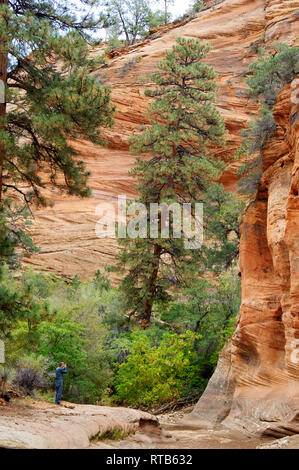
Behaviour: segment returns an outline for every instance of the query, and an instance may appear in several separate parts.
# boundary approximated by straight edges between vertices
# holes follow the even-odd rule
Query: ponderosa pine
[[[76,158],[76,152],[68,140],[82,136],[95,142],[101,142],[99,128],[112,125],[111,115],[113,110],[110,101],[110,89],[101,86],[91,74],[99,65],[103,59],[99,58],[89,58],[91,47],[87,44],[85,31],[91,30],[101,23],[101,18],[94,19],[88,15],[81,20],[70,13],[70,6],[67,1],[55,2],[51,0],[44,1],[28,0],[1,0],[0,5],[0,79],[5,83],[6,95],[5,103],[0,103],[0,202],[4,191],[5,196],[13,191],[22,196],[26,203],[34,200],[39,203],[46,203],[41,191],[46,181],[56,187],[67,190],[71,194],[85,196],[89,194],[87,186],[88,173],[83,162]],[[94,0],[81,2],[86,5],[95,5]]]
[[[147,91],[146,95],[154,99],[149,106],[151,123],[141,134],[131,139],[131,150],[136,154],[150,153],[151,160],[138,159],[137,164],[131,173],[137,180],[138,201],[149,207],[150,203],[190,203],[193,208],[196,202],[202,201],[202,194],[219,175],[223,166],[221,159],[214,156],[211,147],[223,147],[225,128],[223,119],[213,103],[217,86],[215,80],[216,74],[213,68],[202,62],[211,47],[207,44],[203,44],[198,40],[177,38],[176,43],[170,51],[166,52],[165,59],[158,64],[158,72],[152,76],[157,88]],[[170,216],[170,238],[162,238],[160,229],[157,238],[150,238],[149,229],[146,238],[123,239],[119,242],[123,247],[118,257],[120,265],[126,270],[121,286],[126,296],[128,308],[132,309],[132,313],[137,313],[144,328],[150,323],[154,302],[167,302],[170,298],[170,290],[174,285],[187,286],[198,276],[198,264],[202,261],[198,250],[185,249],[184,238],[174,238],[172,231],[173,222]],[[161,215],[159,221],[161,229]]]

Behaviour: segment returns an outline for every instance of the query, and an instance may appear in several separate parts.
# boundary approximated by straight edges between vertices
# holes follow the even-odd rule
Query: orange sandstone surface
[[[190,22],[183,21],[159,29],[145,41],[110,59],[108,68],[100,68],[97,74],[102,83],[113,88],[113,101],[117,108],[115,128],[103,131],[107,141],[107,148],[100,147],[83,140],[72,143],[91,172],[90,185],[92,189],[92,198],[80,199],[63,195],[54,191],[48,194],[53,203],[52,207],[35,211],[35,220],[32,230],[33,239],[40,248],[40,253],[25,259],[25,265],[30,265],[37,269],[44,267],[49,272],[68,277],[78,274],[83,278],[90,276],[99,268],[112,263],[117,247],[116,239],[98,239],[95,232],[96,221],[100,218],[94,213],[97,205],[109,202],[114,204],[118,194],[125,194],[129,197],[134,197],[134,182],[128,175],[128,170],[133,166],[136,157],[131,155],[128,148],[127,140],[130,135],[138,132],[148,122],[146,114],[147,99],[144,95],[144,89],[151,85],[149,74],[154,71],[157,63],[174,43],[176,37],[197,38],[203,41],[209,41],[213,48],[206,59],[208,63],[214,66],[218,74],[219,91],[217,98],[217,106],[224,117],[229,135],[224,155],[233,155],[240,142],[240,132],[257,111],[256,107],[241,94],[245,86],[243,73],[256,56],[254,47],[263,44],[267,45],[278,39],[293,44],[298,28],[298,1],[250,0],[224,0],[211,6],[199,14]],[[239,163],[235,162],[228,167],[222,177],[222,182],[228,190],[234,190],[236,185],[235,168]]]

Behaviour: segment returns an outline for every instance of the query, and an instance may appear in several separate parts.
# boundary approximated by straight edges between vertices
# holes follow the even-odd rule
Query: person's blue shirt
[[[56,368],[56,381],[57,385],[59,383],[63,383],[63,375],[67,373],[67,369],[65,368],[63,368],[59,366],[59,367]]]

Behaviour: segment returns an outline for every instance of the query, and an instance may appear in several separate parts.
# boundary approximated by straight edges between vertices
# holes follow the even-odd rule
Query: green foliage
[[[224,123],[214,104],[216,87],[214,70],[202,62],[210,48],[198,41],[178,39],[176,45],[166,55],[153,78],[157,88],[146,93],[154,99],[149,108],[151,124],[130,142],[135,153],[149,152],[152,158],[146,162],[139,160],[132,174],[137,177],[140,200],[147,205],[151,202],[204,202],[207,217],[204,222],[211,244],[199,253],[186,250],[182,238],[125,240],[120,262],[128,269],[120,291],[112,288],[106,276],[99,271],[92,280],[83,283],[77,275],[69,282],[29,270],[12,272],[11,267],[17,267],[16,249],[36,250],[27,234],[28,214],[23,208],[7,199],[1,211],[0,256],[0,337],[5,339],[7,363],[16,371],[16,383],[32,395],[38,387],[54,398],[53,390],[55,369],[61,360],[69,364],[64,386],[64,398],[80,403],[119,402],[133,406],[149,407],[194,393],[200,393],[214,367],[220,350],[231,333],[239,298],[234,283],[224,277],[218,286],[196,282],[199,272],[230,266],[236,255],[238,244],[237,220],[241,209],[240,202],[212,181],[222,172],[223,164],[213,157],[211,149],[224,144]],[[3,186],[7,195],[14,189],[30,187],[30,193],[20,190],[26,204],[33,200],[43,204],[44,174],[51,184],[72,194],[87,195],[87,171],[65,139],[85,136],[97,143],[103,143],[98,128],[112,125],[110,90],[101,86],[95,72],[104,59],[89,57],[90,48],[84,40],[84,28],[93,29],[97,22],[88,17],[80,21],[72,17],[64,3],[12,0],[9,7],[0,6],[0,33],[9,53],[8,111],[1,124],[0,139],[4,146]],[[121,8],[130,8],[129,41],[134,41],[163,20],[161,12],[151,12],[143,1],[121,2]],[[141,314],[149,307],[150,316],[154,308],[154,322],[145,332],[135,331],[134,315],[126,315],[128,307]],[[168,21],[169,1],[165,1],[165,21]],[[134,16],[138,6],[142,9],[138,18]],[[177,298],[184,287],[184,297]],[[171,233],[173,221],[170,217]]]
[[[4,157],[3,170],[3,189],[8,193],[15,190],[22,195],[26,203],[33,199],[40,203],[46,203],[41,191],[45,183],[40,170],[53,185],[70,193],[86,197],[89,193],[87,182],[88,174],[82,161],[75,159],[76,152],[67,139],[85,136],[95,142],[102,143],[99,128],[113,125],[111,116],[113,109],[110,103],[110,89],[101,86],[91,74],[103,60],[102,58],[89,58],[90,48],[82,36],[85,27],[93,27],[93,20],[88,16],[82,22],[71,17],[64,1],[59,7],[53,0],[38,4],[33,0],[27,1],[10,1],[8,6],[2,4],[0,8],[0,32],[2,40],[2,51],[7,52],[8,56],[6,101],[8,105],[6,114],[1,117],[1,128],[0,132],[1,148]],[[24,185],[30,189],[26,191],[21,189]]]
[[[74,399],[78,402],[95,402],[98,397],[100,391],[97,386],[101,376],[99,368],[93,369],[96,364],[88,355],[86,348],[87,344],[85,339],[86,333],[86,329],[79,323],[59,315],[54,322],[48,322],[43,324],[41,328],[41,333],[39,351],[43,356],[49,358],[49,371],[54,369],[63,360],[68,366],[68,373],[64,381],[64,398]],[[96,378],[96,372],[100,375]]]
[[[153,90],[146,90],[146,95],[155,99],[149,107],[149,114],[152,118],[151,126],[138,136],[131,138],[131,148],[134,153],[150,152],[160,158],[152,159],[149,164],[140,162],[133,174],[138,176],[147,170],[158,168],[163,164],[172,163],[167,161],[170,157],[185,158],[189,157],[188,163],[194,166],[194,174],[200,176],[204,179],[211,173],[210,180],[217,175],[222,167],[220,163],[210,157],[209,145],[224,145],[224,122],[216,108],[212,103],[215,99],[215,92],[217,88],[215,81],[216,74],[212,68],[201,62],[211,48],[208,44],[203,44],[197,40],[177,38],[175,46],[167,52],[164,60],[158,64],[159,71],[151,77],[158,86]],[[190,189],[198,193],[198,184],[203,185],[196,178]],[[174,190],[170,192],[164,190],[167,197],[178,194]],[[182,173],[184,164],[179,165],[179,161],[174,161]],[[199,161],[196,167],[195,156]],[[177,155],[172,155],[174,150]],[[141,189],[144,189],[141,181]]]
[[[258,153],[258,156],[249,159],[239,170],[239,175],[244,175],[238,183],[240,194],[251,195],[255,193],[259,184],[262,173],[262,159],[263,149],[275,131],[277,125],[273,117],[272,108],[279,92],[285,84],[291,82],[295,76],[299,73],[299,48],[295,46],[290,47],[287,44],[279,43],[276,46],[276,52],[267,56],[264,49],[259,49],[260,56],[255,62],[250,65],[249,70],[250,77],[246,79],[249,88],[246,93],[248,97],[263,104],[259,114],[258,118],[250,122],[248,127],[243,133],[244,138],[237,155],[249,158],[253,154]]]
[[[16,372],[14,368],[5,366],[6,367],[0,367],[0,397],[6,397],[8,394],[8,389],[9,385],[13,382],[14,378],[15,378]]]
[[[240,216],[245,208],[245,204],[235,194],[225,191],[222,185],[215,183],[208,188],[203,198],[204,208],[204,231],[207,242],[202,248],[202,256],[204,259],[204,268],[207,270],[212,270],[217,273],[225,272],[238,259],[240,235],[239,230]]]
[[[188,388],[202,385],[198,369],[195,364],[194,343],[197,337],[194,333],[187,330],[185,334],[179,335],[166,333],[158,346],[152,346],[148,336],[144,333],[136,330],[132,335],[132,344],[130,352],[126,361],[121,364],[116,375],[116,399],[129,405],[145,407],[153,406],[158,404],[180,398]]]
[[[196,13],[200,12],[204,7],[204,5],[203,1],[199,0],[195,0],[193,4],[192,5],[192,11]]]
[[[6,274],[2,281],[10,294],[4,296],[9,302],[9,295],[18,295],[14,305],[18,305],[18,309],[10,308],[16,315],[12,319],[5,315],[5,326],[1,317],[1,328],[8,333],[5,340],[7,366],[14,371],[16,384],[26,389],[28,394],[35,395],[37,390],[42,390],[42,396],[54,400],[54,372],[59,362],[64,361],[69,367],[64,382],[64,399],[80,403],[124,404],[143,407],[153,406],[188,396],[199,396],[214,369],[220,351],[232,332],[234,321],[240,302],[240,287],[238,278],[229,274],[222,276],[219,282],[209,283],[203,280],[186,289],[181,297],[177,297],[164,309],[158,301],[154,305],[154,318],[150,328],[144,331],[136,329],[136,323],[124,315],[126,310],[125,300],[119,291],[111,288],[106,277],[98,271],[94,279],[82,283],[77,276],[71,283],[28,270],[16,279],[12,278],[7,268],[2,269]]]
[[[257,119],[249,123],[248,129],[244,130],[242,134],[245,138],[241,151],[247,153],[245,154],[251,155],[257,152],[262,150],[269,140],[274,133],[277,125],[273,117],[271,110],[266,108],[262,108]]]
[[[122,440],[129,436],[131,432],[127,432],[122,429],[117,429],[117,428],[113,430],[108,430],[106,431],[102,434],[99,433],[98,435],[92,438],[92,441],[96,441],[96,442],[100,441],[111,440]]]
[[[38,251],[38,249],[34,244],[28,234],[26,233],[31,224],[31,217],[27,206],[22,206],[11,200],[7,199],[3,201],[3,204],[0,213],[0,264],[4,263],[8,264],[11,268],[16,268],[20,266],[20,260],[23,253],[33,253]]]
[[[149,12],[148,19],[148,23],[149,31],[158,27],[164,23],[165,23],[165,12],[161,11],[163,10],[159,10],[153,11],[152,10]],[[169,13],[167,13],[166,23],[168,23],[169,22],[171,18],[171,14]]]
[[[106,25],[108,29],[109,41],[114,41],[124,36],[125,38],[126,45],[132,45],[139,39],[147,35],[150,29],[163,23],[164,17],[159,10],[155,12],[152,9],[152,2],[143,0],[110,0],[104,3],[107,16]]]
[[[112,36],[112,37],[108,39],[107,44],[107,48],[106,46],[105,52],[109,53],[121,47],[122,47],[123,44],[121,40],[117,39],[117,38]]]
[[[69,284],[61,280],[35,273],[31,271],[27,271],[18,279],[13,281],[8,273],[5,286],[9,286],[9,293],[16,295],[15,304],[19,301],[19,310],[11,308],[10,311],[15,313],[13,318],[3,315],[7,324],[2,324],[2,328],[10,333],[10,337],[6,344],[6,351],[7,359],[10,364],[18,364],[20,356],[44,357],[43,367],[45,375],[53,373],[59,362],[63,361],[68,364],[68,374],[65,380],[65,390],[64,397],[79,402],[87,402],[94,403],[107,393],[112,380],[112,363],[117,355],[117,351],[108,345],[109,333],[109,328],[105,322],[106,317],[113,308],[119,309],[121,305],[117,300],[117,293],[111,289],[107,278],[98,271],[94,279],[86,283],[82,283],[78,278]],[[10,299],[6,293],[6,299]]]
[[[2,265],[0,268],[0,337],[10,337],[12,328],[20,321],[27,325],[27,338],[29,343],[35,342],[36,325],[42,318],[46,318],[48,315],[48,307],[47,303],[40,299],[36,300],[32,292],[32,288],[31,283],[26,281],[23,277],[22,281],[14,280],[6,265]]]
[[[15,371],[13,368],[7,367],[2,367],[4,366],[0,367],[0,378],[8,382],[12,382],[14,380],[15,376]]]
[[[283,43],[276,43],[276,50],[273,54],[265,55],[265,51],[262,50],[259,59],[251,64],[249,68],[251,75],[246,81],[249,87],[247,94],[250,98],[254,99],[270,107],[274,105],[278,94],[282,87],[287,83],[291,82],[299,72],[299,47],[295,46],[289,46]]]
[[[196,342],[196,358],[199,369],[200,376],[204,379],[208,379],[213,372],[218,360],[218,356],[227,340],[231,337],[234,329],[235,320],[239,310],[241,298],[240,280],[232,270],[222,275],[216,283],[211,283],[203,279],[198,280],[194,286],[185,290],[181,299],[179,299],[170,304],[167,310],[161,310],[161,319],[174,326],[178,333],[187,329],[199,334],[199,338]]]

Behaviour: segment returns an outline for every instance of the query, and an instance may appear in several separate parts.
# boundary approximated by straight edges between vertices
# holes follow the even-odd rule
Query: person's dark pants
[[[63,382],[58,382],[60,383],[56,383],[56,396],[55,403],[58,405],[60,405],[60,403],[62,395],[63,386]]]

